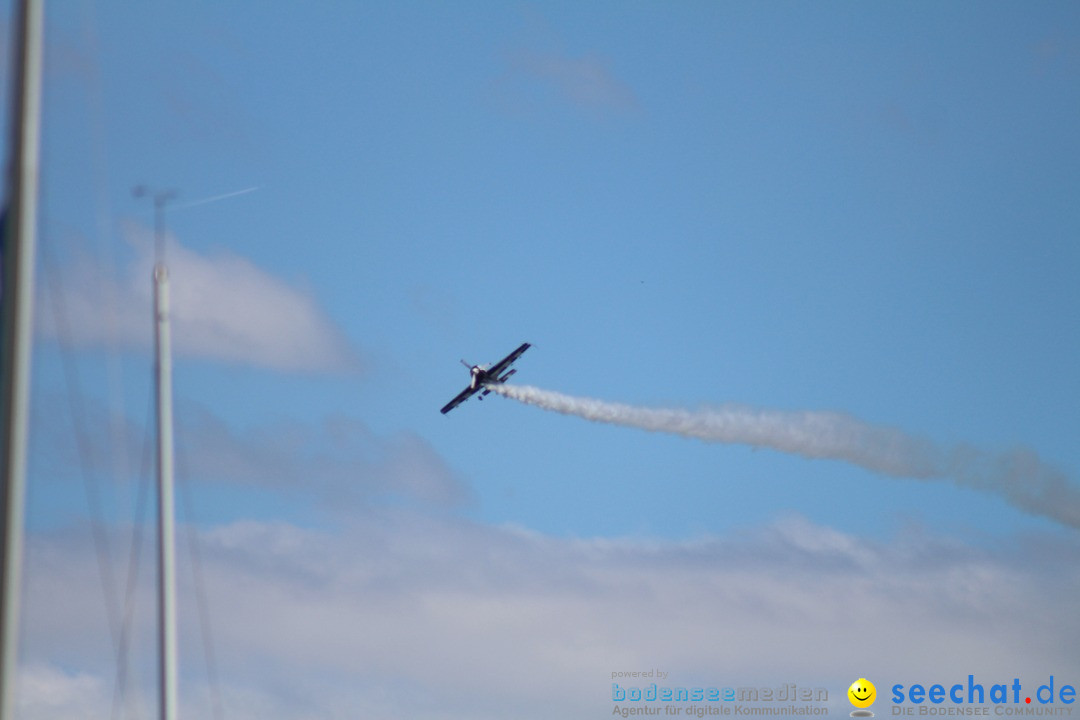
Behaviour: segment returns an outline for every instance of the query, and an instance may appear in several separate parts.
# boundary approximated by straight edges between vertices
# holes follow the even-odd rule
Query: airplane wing
[[[455,408],[470,397],[477,391],[471,387],[468,387],[460,393],[441,409],[441,413],[445,414]]]
[[[488,369],[487,373],[491,377],[496,379],[519,357],[531,346],[530,343],[524,343],[503,359]]]

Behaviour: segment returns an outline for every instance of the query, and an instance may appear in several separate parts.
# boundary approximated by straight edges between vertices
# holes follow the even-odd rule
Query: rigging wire
[[[92,277],[98,281],[97,291],[105,327],[103,338],[107,350],[105,354],[106,384],[111,419],[109,427],[113,451],[109,455],[115,477],[129,478],[127,425],[121,419],[126,403],[121,334],[118,325],[120,299],[113,271],[117,266],[117,252],[111,238],[115,229],[107,127],[107,103],[105,98],[97,8],[92,0],[83,0],[79,5],[79,27],[81,40],[85,48],[84,83],[90,144],[90,171],[96,229],[96,253],[90,255],[95,265]],[[116,720],[126,707],[129,718],[141,716],[137,693],[129,696],[129,660],[137,606],[136,599],[144,540],[145,516],[151,480],[153,396],[152,387],[147,397],[148,408],[144,416],[141,464],[138,471],[135,510],[132,518],[127,575],[119,633],[115,649],[114,691],[111,717]]]
[[[57,281],[57,268],[52,257],[46,220],[41,219],[42,239],[47,241],[39,244],[43,265],[43,271],[57,336],[61,350],[60,355],[70,408],[81,474],[90,517],[91,531],[98,567],[110,636],[115,650],[118,645],[119,629],[117,602],[109,539],[103,512],[97,474],[93,466],[93,453],[88,435],[85,409],[79,376],[74,357],[73,343],[68,322],[64,294]]]
[[[210,689],[214,720],[220,720],[224,717],[222,695],[219,677],[205,580],[200,542],[188,478],[185,446],[181,443],[176,445],[177,476],[186,522],[186,532],[191,562],[207,678]]]
[[[150,420],[153,410],[153,395],[149,392],[143,443],[142,460],[140,468],[135,514],[133,520],[129,556],[127,581],[124,602],[124,615],[122,621],[119,646],[117,650],[115,682],[111,717],[115,720],[118,716],[125,703],[128,679],[128,660],[132,628],[134,624],[136,606],[135,599],[137,588],[143,541],[144,517],[151,477],[151,452],[152,426]]]
[[[89,437],[85,399],[76,362],[66,297],[51,245],[47,224],[50,213],[46,211],[49,183],[41,181],[42,209],[40,220],[45,241],[41,243],[43,271],[58,342],[91,527],[110,637],[117,662],[116,676],[121,698],[126,680],[126,658],[131,612],[125,607],[123,620],[120,613],[109,528],[103,507],[99,468],[95,467],[93,445]],[[97,231],[93,233],[97,252],[90,255],[95,271],[91,276],[99,280],[98,293],[105,322],[117,322],[117,302],[114,284],[99,281],[106,277],[98,257],[105,257],[107,267],[115,266],[115,253],[109,240],[113,223],[109,192],[110,188],[104,94],[95,11],[90,1],[80,3],[80,30],[87,49],[84,86],[89,110],[86,116],[90,127],[91,155],[88,165],[91,173]],[[121,359],[116,331],[105,335],[111,352],[106,353],[108,433],[112,449],[107,455],[111,460],[111,469],[117,478],[128,478],[126,428],[121,416],[124,405]],[[145,480],[140,484],[134,528],[135,537],[141,536],[142,508],[145,503]],[[131,605],[130,596],[135,576],[129,567],[127,607]],[[132,546],[132,556],[137,557],[140,547]],[[139,476],[147,477],[145,469]]]
[[[97,290],[102,309],[101,316],[106,324],[105,340],[108,350],[104,358],[106,370],[106,387],[114,419],[110,424],[113,448],[126,448],[128,439],[125,424],[120,419],[120,409],[125,408],[124,367],[118,323],[119,292],[112,275],[103,271],[117,268],[117,255],[115,245],[111,240],[114,229],[114,217],[110,196],[111,190],[106,107],[99,35],[96,20],[96,9],[92,0],[83,0],[79,13],[81,37],[86,49],[83,71],[85,93],[88,109],[86,116],[89,133],[90,161],[88,165],[95,212],[96,228],[94,235],[96,252],[92,257],[96,264],[94,277],[99,281]],[[129,473],[127,452],[114,452],[109,455],[115,477],[127,478]]]

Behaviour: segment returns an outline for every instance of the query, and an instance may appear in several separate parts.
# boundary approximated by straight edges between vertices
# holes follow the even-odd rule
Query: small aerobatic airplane
[[[503,383],[517,371],[511,368],[505,375],[501,374],[508,369],[512,364],[519,357],[530,347],[530,343],[524,343],[503,359],[489,368],[477,365],[470,366],[465,360],[460,361],[470,370],[471,376],[470,385],[440,410],[444,415],[478,392],[480,393],[480,399],[490,393],[490,385]]]

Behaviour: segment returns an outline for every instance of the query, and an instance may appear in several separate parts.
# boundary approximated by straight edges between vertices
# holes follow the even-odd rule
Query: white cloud
[[[349,371],[361,365],[357,354],[341,332],[318,305],[311,293],[285,282],[238,255],[225,251],[207,256],[186,248],[170,236],[167,245],[173,327],[174,349],[179,354],[288,371]],[[86,257],[61,271],[61,281],[46,287],[58,287],[63,294],[63,308],[69,340],[81,345],[149,347],[153,338],[151,325],[153,245],[146,230],[129,224],[126,235],[136,254],[118,279]],[[58,325],[52,296],[48,292],[39,304],[44,333],[54,338],[66,330]]]
[[[1080,680],[1080,664],[1073,649],[1080,640],[1080,620],[1072,610],[1080,581],[1070,570],[1078,549],[1075,537],[1062,533],[983,550],[914,529],[888,543],[870,541],[793,516],[742,536],[682,541],[561,538],[402,511],[362,512],[342,531],[311,530],[280,523],[237,522],[205,532],[203,558],[228,717],[241,716],[258,706],[264,720],[284,717],[483,718],[597,717],[610,715],[610,672],[659,667],[672,673],[671,683],[824,685],[844,709],[843,689],[859,674],[883,683],[965,680],[968,674],[1041,683],[1052,673],[1062,682]],[[110,675],[100,664],[101,621],[81,598],[94,593],[92,563],[71,536],[32,541],[26,645],[32,663],[47,664],[58,658],[101,679]],[[198,715],[206,684],[200,680],[198,628],[189,583],[181,595],[186,713]],[[69,592],[48,593],[65,574]]]
[[[551,536],[519,528],[486,526],[447,513],[467,490],[422,438],[406,433],[381,437],[355,418],[333,417],[316,424],[265,425],[236,431],[204,411],[187,409],[178,414],[178,447],[190,447],[188,473],[199,493],[223,484],[257,503],[273,488],[295,504],[321,503],[333,522],[321,528],[278,522],[234,521],[206,530],[202,555],[226,716],[268,719],[304,717],[457,718],[608,716],[611,671],[661,667],[678,683],[774,685],[787,682],[828,687],[843,708],[842,690],[859,675],[887,682],[951,681],[971,673],[999,679],[1080,681],[1080,620],[1072,610],[1080,582],[1073,569],[1080,545],[1073,533],[1005,538],[986,548],[914,528],[885,543],[792,516],[741,534],[683,541]],[[25,700],[42,720],[65,717],[66,698],[98,692],[111,699],[115,657],[89,532],[81,527],[31,537],[27,569],[24,660],[54,684],[25,682]],[[210,716],[192,574],[183,530],[180,539],[182,693],[185,715]],[[153,576],[149,544],[143,550],[130,681],[140,694],[133,706],[149,706],[153,679]],[[130,531],[126,528],[111,537],[117,583],[124,584]],[[93,448],[107,440],[90,433]]]
[[[563,99],[580,108],[594,110],[629,110],[637,107],[637,101],[632,90],[616,76],[605,59],[596,55],[584,55],[577,57],[551,52],[522,52],[514,57],[513,69],[525,82],[536,82],[554,89]]]
[[[67,718],[71,720],[94,719],[105,717],[108,708],[104,684],[99,676],[80,672],[69,674],[54,666],[46,664],[36,664],[20,669],[18,676],[18,693],[17,716],[23,720],[47,720],[51,718]]]
[[[544,108],[554,101],[597,116],[634,111],[639,108],[639,101],[634,91],[613,68],[612,58],[594,50],[581,51],[570,49],[564,34],[541,12],[534,8],[523,8],[522,24],[518,37],[510,39],[510,45],[505,53],[506,70],[496,83],[497,97],[509,111],[535,110]]]
[[[236,492],[256,494],[261,500],[271,492],[296,509],[350,513],[354,508],[386,502],[431,508],[451,508],[469,504],[474,499],[468,484],[448,465],[425,438],[405,429],[381,434],[357,418],[338,413],[314,422],[268,422],[237,429],[200,404],[180,403],[174,419],[179,479],[193,482],[195,496],[226,488]],[[43,393],[38,399],[32,436],[38,449],[35,476],[47,479],[51,487],[99,472],[113,483],[127,483],[146,467],[146,429],[89,398],[79,402],[82,429],[77,435],[70,423],[70,407],[65,398]],[[130,508],[122,508],[120,517],[126,517]]]
[[[468,487],[445,463],[424,438],[405,430],[385,436],[376,435],[363,421],[342,415],[332,416],[317,424],[287,423],[263,425],[238,433],[205,409],[182,412],[177,424],[187,460],[186,472],[193,478],[210,483],[231,483],[256,487],[302,490],[305,497],[318,497],[332,505],[351,506],[373,498],[393,497],[438,506],[459,505],[471,497]]]
[[[619,77],[613,69],[611,60],[596,52],[575,53],[564,50],[564,44],[556,37],[534,37],[521,42],[518,48],[506,52],[507,68],[495,84],[496,97],[506,110],[516,112],[542,109],[555,102],[598,116],[630,112],[639,109],[639,102],[633,89]]]

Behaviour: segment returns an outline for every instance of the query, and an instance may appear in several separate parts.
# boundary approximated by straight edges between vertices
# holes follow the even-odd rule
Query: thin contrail
[[[842,460],[873,471],[898,477],[947,480],[963,486],[999,494],[1023,511],[1045,516],[1080,530],[1080,490],[1068,482],[1064,473],[1042,462],[1034,452],[1022,448],[996,456],[963,445],[946,450],[932,442],[889,427],[875,426],[843,413],[808,411],[779,411],[732,405],[697,410],[648,408],[567,395],[534,387],[499,384],[489,387],[501,395],[537,407],[594,421],[689,437],[712,443],[738,444],[768,448],[805,457]]]
[[[215,202],[234,197],[254,192],[260,189],[259,185],[240,190],[175,205],[173,209],[186,209]]]

